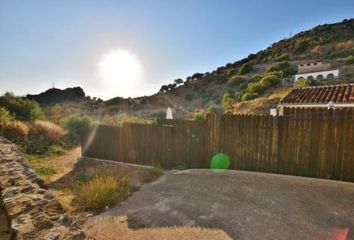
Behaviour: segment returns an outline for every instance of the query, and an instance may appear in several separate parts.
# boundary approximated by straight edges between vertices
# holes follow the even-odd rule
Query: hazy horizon
[[[275,0],[260,4],[254,0],[245,2],[237,1],[171,1],[167,2],[155,1],[144,2],[134,1],[75,1],[48,2],[44,1],[0,1],[0,72],[1,94],[7,91],[13,92],[17,95],[37,94],[46,90],[55,82],[55,87],[61,89],[78,86],[82,87],[87,95],[107,99],[118,96],[125,97],[136,97],[156,93],[163,84],[172,83],[174,79],[187,77],[194,73],[211,71],[230,62],[234,62],[268,47],[273,43],[302,31],[307,30],[320,24],[339,22],[347,18],[353,18],[354,2],[346,0],[338,4],[332,1],[307,2],[303,1],[289,2],[279,2]],[[302,6],[297,13],[293,10]]]

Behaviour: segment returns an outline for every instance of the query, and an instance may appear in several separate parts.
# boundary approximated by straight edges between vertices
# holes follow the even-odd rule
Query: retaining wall
[[[27,240],[36,239],[54,240],[69,239],[78,240],[85,239],[85,234],[67,213],[46,187],[43,181],[37,175],[23,156],[14,144],[0,136],[0,180],[1,204],[4,209],[7,219],[11,239]]]

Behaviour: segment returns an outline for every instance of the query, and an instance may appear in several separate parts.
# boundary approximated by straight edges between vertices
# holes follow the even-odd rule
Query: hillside
[[[251,54],[246,58],[220,67],[213,71],[205,73],[196,73],[185,79],[176,79],[173,83],[162,86],[160,92],[151,96],[132,99],[115,98],[105,102],[108,112],[114,114],[127,111],[134,114],[146,117],[151,117],[164,110],[169,106],[175,108],[175,115],[179,117],[191,116],[196,109],[207,108],[211,105],[222,110],[222,99],[225,92],[230,93],[235,112],[250,113],[261,113],[268,114],[269,108],[274,107],[281,97],[285,95],[291,86],[283,86],[279,82],[284,78],[288,78],[296,73],[297,65],[311,61],[320,61],[331,64],[334,68],[340,67],[340,79],[317,81],[311,84],[327,84],[349,82],[354,82],[354,66],[350,60],[350,55],[354,55],[354,18],[337,23],[321,25],[295,35],[291,38],[280,40],[266,49],[255,54]],[[281,71],[279,79],[258,91],[249,91],[258,87],[255,83],[272,71]],[[252,92],[245,97],[246,92]]]
[[[285,79],[289,79],[297,72],[297,65],[313,61],[319,61],[330,64],[334,68],[340,67],[340,79],[314,81],[307,84],[326,84],[354,82],[354,62],[353,58],[354,52],[354,18],[337,23],[320,25],[309,30],[301,32],[291,37],[275,43],[266,49],[235,62],[227,64],[207,73],[196,73],[185,79],[176,79],[172,83],[162,86],[160,91],[154,95],[135,98],[123,98],[117,97],[99,104],[99,111],[101,116],[106,114],[113,115],[120,115],[124,114],[140,116],[150,118],[162,116],[167,107],[172,107],[175,112],[175,117],[191,117],[196,109],[205,109],[212,106],[219,111],[223,111],[223,94],[228,93],[233,107],[230,111],[245,113],[259,113],[268,114],[270,108],[275,106],[281,97],[283,97],[292,86],[292,83],[285,86],[280,83]],[[47,98],[51,101],[43,101],[46,94],[29,97],[43,103],[56,103],[61,98]],[[82,104],[88,104],[85,100]]]
[[[61,90],[62,89],[52,88],[47,90],[39,94],[27,94],[25,98],[29,99],[34,100],[40,104],[46,114],[53,114],[50,112],[56,109],[51,107],[58,105],[62,106],[68,116],[70,114],[86,115],[97,116],[99,111],[99,107],[102,101],[101,99],[93,98],[86,96],[84,91],[81,87],[74,87]]]

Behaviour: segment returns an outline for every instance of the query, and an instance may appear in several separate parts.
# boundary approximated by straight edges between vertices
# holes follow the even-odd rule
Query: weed
[[[87,182],[78,187],[77,191],[75,191],[77,201],[80,206],[87,210],[99,210],[104,208],[107,206],[111,206],[117,202],[127,197],[129,193],[129,189],[127,181],[125,177],[118,179],[112,176],[108,175],[106,176],[96,176]]]
[[[35,172],[39,175],[44,176],[49,176],[57,173],[57,170],[51,167],[45,167],[41,166],[43,167],[38,167],[34,168]]]

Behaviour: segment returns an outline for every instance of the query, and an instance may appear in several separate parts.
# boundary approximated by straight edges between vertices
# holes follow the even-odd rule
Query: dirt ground
[[[128,227],[126,216],[122,216],[118,217],[100,217],[91,219],[83,226],[89,240],[128,240],[132,239],[137,240],[203,240],[207,239],[214,240],[230,240],[231,238],[221,230],[196,227],[170,227],[148,228],[144,228],[137,230],[132,229]]]
[[[163,176],[158,180],[143,187],[124,202],[102,214],[101,217],[127,217],[127,224],[130,229],[138,231],[156,231],[155,229],[172,229],[195,228],[216,230],[233,239],[320,239],[325,240],[342,239],[354,239],[354,184],[342,182],[281,175],[235,171],[213,172],[209,170],[188,170],[172,172]],[[109,238],[110,239],[129,239],[123,237]],[[95,226],[90,226],[90,231],[95,231]],[[211,235],[204,239],[212,239],[215,237]]]
[[[41,161],[41,165],[44,166],[56,167],[57,173],[49,176],[43,176],[42,178],[48,183],[54,182],[71,171],[77,161],[78,157],[82,156],[81,155],[81,147],[76,147],[76,148],[69,150],[66,154],[59,156],[54,156],[45,158]]]

